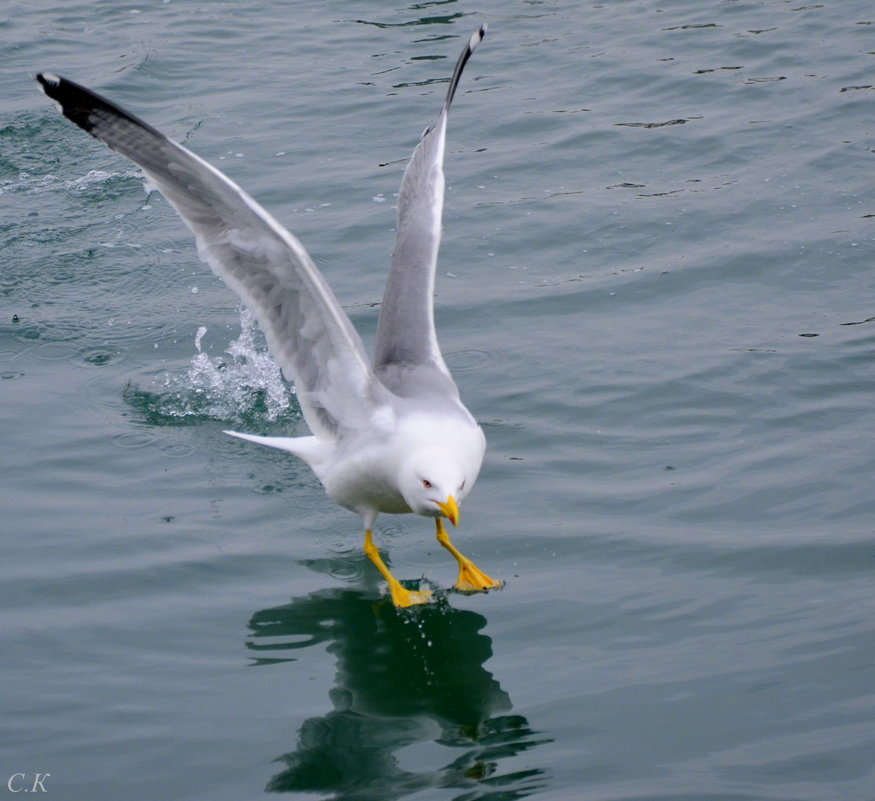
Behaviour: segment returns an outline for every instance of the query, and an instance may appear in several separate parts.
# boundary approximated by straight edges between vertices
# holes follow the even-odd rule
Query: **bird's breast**
[[[358,513],[368,509],[381,513],[402,514],[412,511],[404,499],[394,480],[394,471],[388,461],[380,458],[380,454],[365,455],[365,453],[339,460],[322,478],[327,494],[337,503]]]

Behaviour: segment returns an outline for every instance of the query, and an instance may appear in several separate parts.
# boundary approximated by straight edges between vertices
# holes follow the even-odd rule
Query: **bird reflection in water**
[[[437,602],[413,611],[397,610],[386,600],[375,602],[373,594],[353,589],[328,589],[293,600],[290,604],[256,613],[250,621],[249,649],[260,652],[255,664],[271,664],[285,660],[282,653],[324,643],[337,661],[336,687],[329,693],[333,709],[323,716],[307,719],[301,727],[296,748],[275,760],[286,765],[267,785],[267,791],[331,794],[336,801],[361,801],[397,799],[427,788],[459,788],[458,799],[520,799],[544,788],[546,772],[513,758],[548,740],[533,732],[524,716],[510,714],[511,699],[483,664],[492,656],[491,639],[480,632],[487,620],[479,614]]]

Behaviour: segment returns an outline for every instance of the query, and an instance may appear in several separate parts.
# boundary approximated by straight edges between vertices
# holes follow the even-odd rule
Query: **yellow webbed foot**
[[[459,576],[454,588],[458,590],[467,592],[478,591],[485,591],[502,587],[505,583],[499,580],[495,580],[481,570],[471,561],[463,557],[459,564]]]
[[[390,592],[392,601],[395,606],[401,608],[405,608],[417,605],[428,603],[432,595],[431,591],[427,590],[409,590],[405,588],[396,581],[394,584],[390,583]]]
[[[493,579],[482,571],[469,559],[461,554],[451,542],[448,534],[443,526],[440,517],[436,521],[436,535],[439,543],[452,554],[459,564],[459,575],[454,589],[467,592],[485,591],[503,586],[505,582]]]
[[[365,553],[388,583],[392,600],[395,606],[401,608],[427,603],[433,593],[427,590],[409,590],[403,587],[391,573],[383,561],[376,546],[373,542],[372,533],[369,528],[365,533],[365,540],[364,549]]]

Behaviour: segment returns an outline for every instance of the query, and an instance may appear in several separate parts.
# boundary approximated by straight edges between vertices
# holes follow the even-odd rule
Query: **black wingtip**
[[[49,72],[39,73],[33,76],[39,85],[40,91],[54,101],[60,111],[63,112],[63,107],[59,100],[54,96],[62,81],[61,77]]]
[[[53,100],[61,113],[87,132],[91,134],[93,128],[90,118],[90,112],[94,109],[96,97],[82,87],[53,73],[43,72],[35,76],[41,91],[48,97]]]
[[[105,98],[78,84],[50,72],[42,72],[35,76],[41,91],[54,101],[60,112],[68,119],[88,133],[97,138],[95,127],[101,115],[124,118],[153,133],[162,135],[154,128]]]
[[[57,75],[49,72],[39,73],[34,78],[41,84],[44,92],[46,86],[57,86],[61,80]]]
[[[448,110],[451,104],[464,68],[471,55],[484,37],[487,31],[487,24],[483,24],[477,31],[472,34],[465,47],[460,55],[455,67],[450,83],[443,109]]]

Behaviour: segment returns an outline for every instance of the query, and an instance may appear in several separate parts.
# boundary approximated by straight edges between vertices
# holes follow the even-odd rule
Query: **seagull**
[[[369,359],[360,336],[299,240],[233,181],[192,152],[103,97],[75,83],[46,71],[35,76],[42,90],[71,122],[138,165],[181,217],[196,239],[198,254],[251,311],[264,332],[270,352],[294,387],[310,436],[289,438],[226,431],[228,435],[291,453],[309,465],[333,501],[361,516],[364,527],[364,551],[388,584],[391,599],[398,608],[429,602],[431,591],[406,589],[387,568],[372,537],[377,515],[413,513],[435,519],[437,541],[455,557],[459,570],[455,588],[468,593],[502,587],[455,548],[442,522],[444,518],[458,526],[460,503],[474,486],[486,450],[483,432],[463,403],[438,346],[433,317],[433,297],[444,193],[443,165],[448,113],[465,65],[487,31],[485,25],[471,36],[457,61],[444,102],[434,123],[425,130],[404,172],[398,198],[397,234],[390,272],[380,310],[373,360]]]

